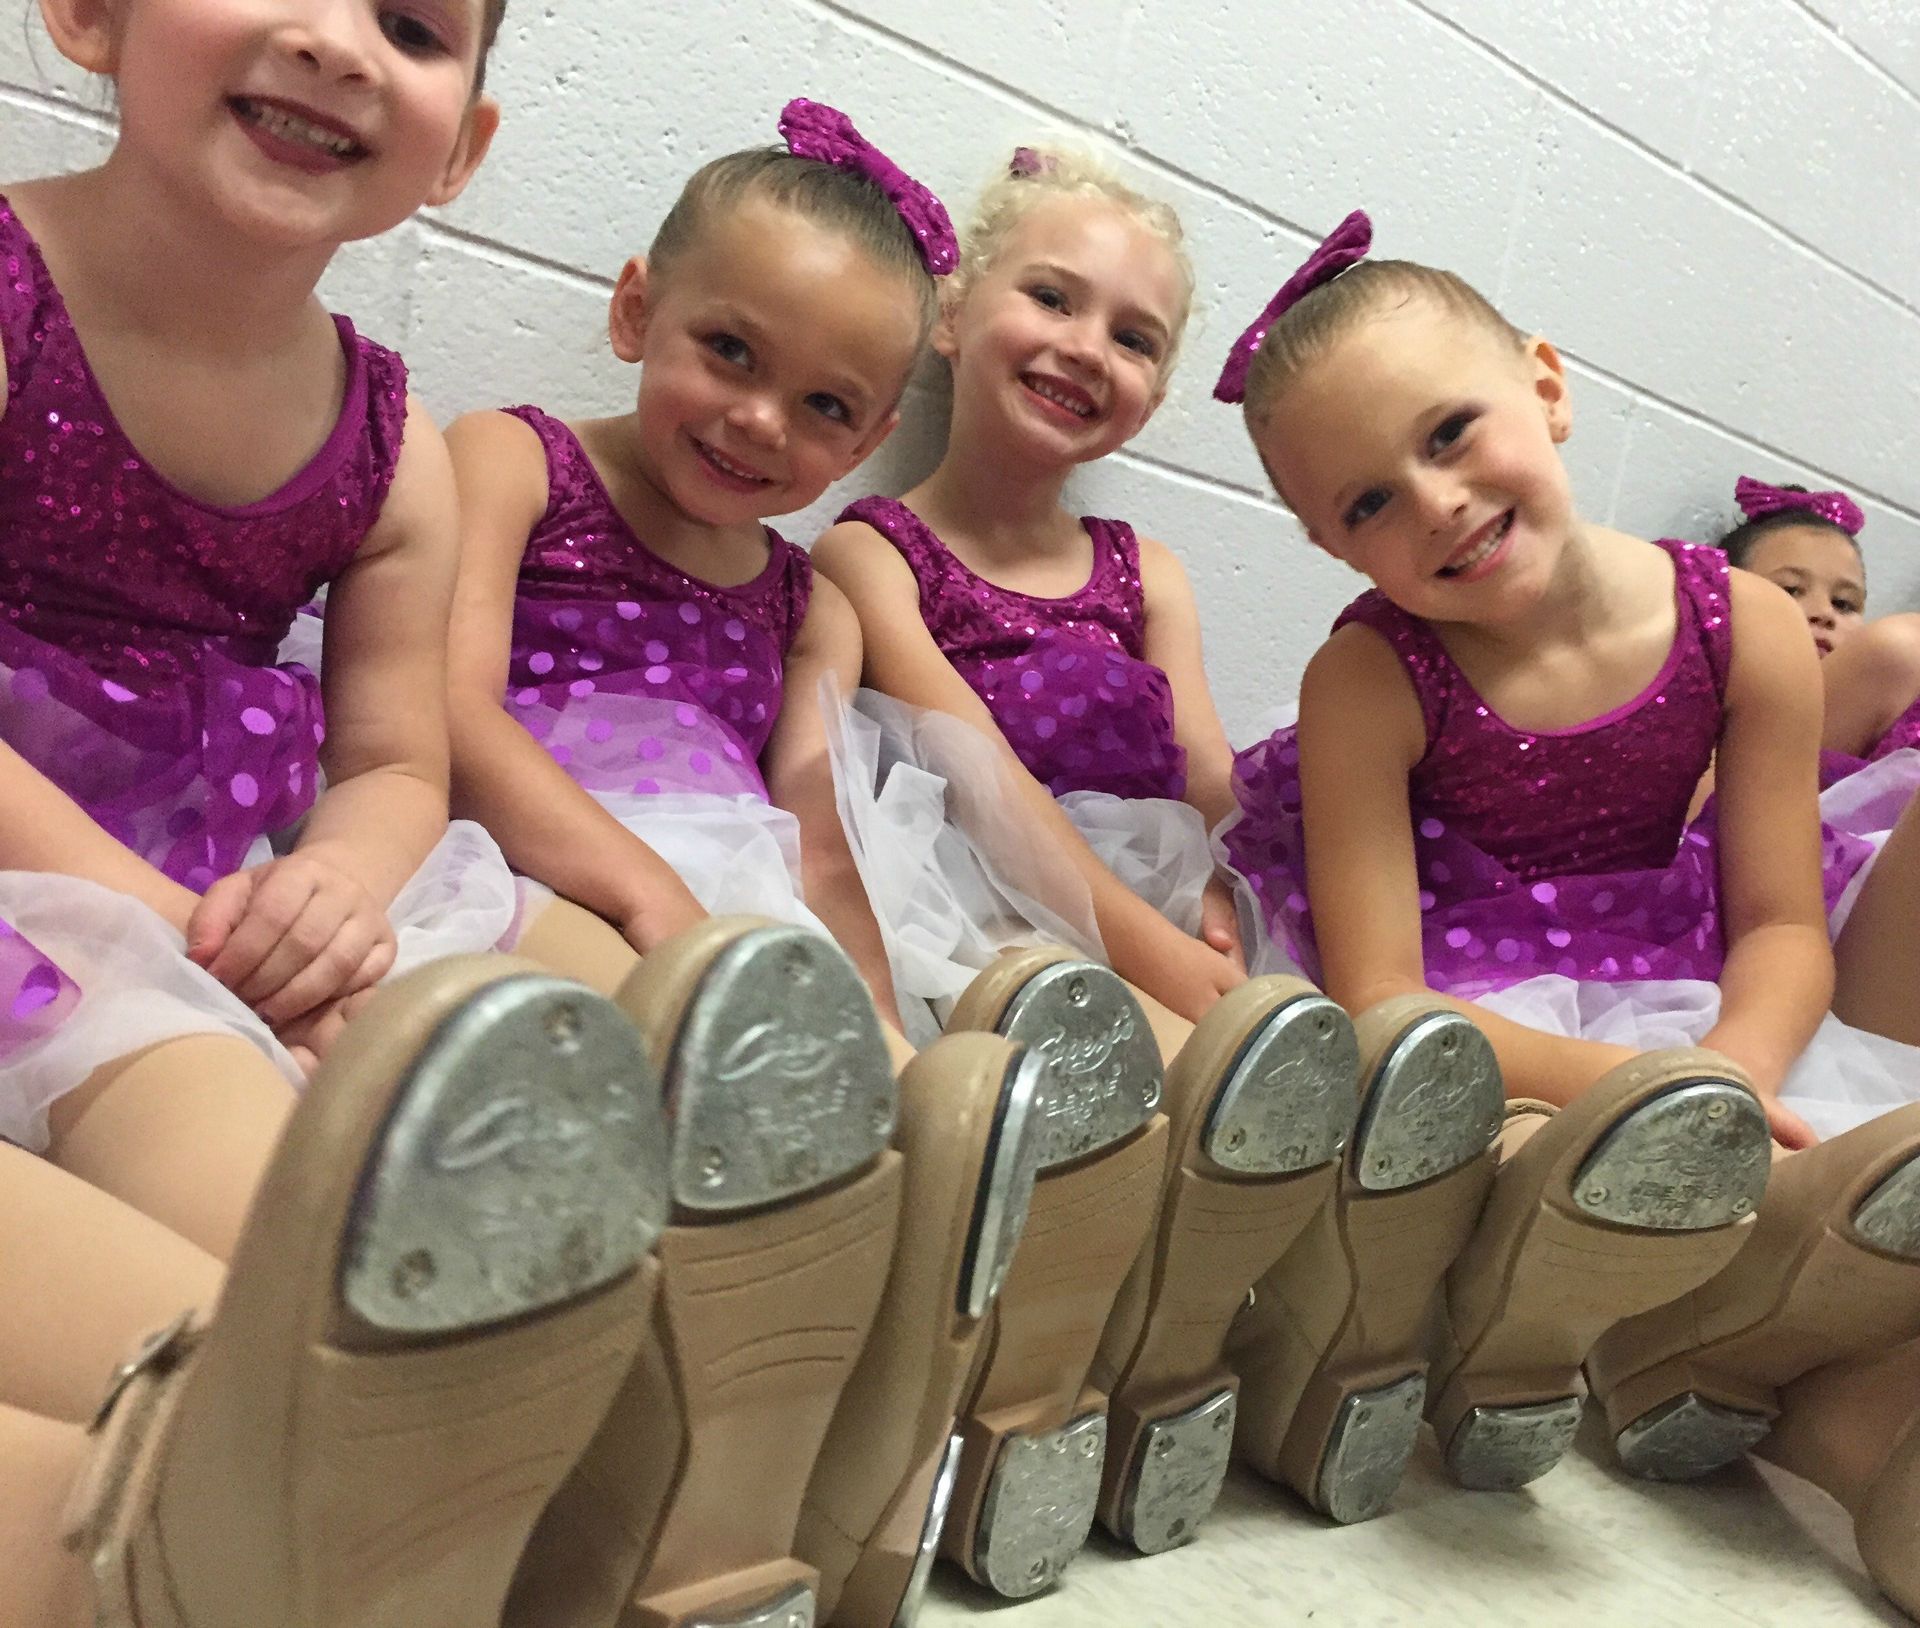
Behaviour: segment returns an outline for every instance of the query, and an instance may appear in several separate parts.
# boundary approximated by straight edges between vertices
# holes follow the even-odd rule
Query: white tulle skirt
[[[909,1040],[926,1045],[938,1032],[940,1019],[981,969],[1007,948],[1055,942],[1096,960],[1106,960],[1084,878],[1026,822],[995,745],[962,720],[863,689],[847,707],[823,690],[840,812],[850,845],[880,927]],[[1121,880],[1188,932],[1198,931],[1204,890],[1215,868],[1202,816],[1185,803],[1074,791],[1059,804],[1099,857]]]
[[[47,1148],[50,1105],[109,1063],[170,1039],[192,1034],[231,1034],[254,1045],[293,1084],[302,1078],[292,1058],[244,1003],[185,957],[181,935],[148,908],[125,895],[90,882],[53,873],[0,872],[0,918],[29,940],[78,987],[79,1000],[45,1037],[0,1062],[0,1136],[36,1152]],[[389,913],[398,937],[397,973],[446,955],[492,949],[508,933],[517,913],[514,879],[491,836],[472,822],[455,822],[396,899]],[[264,843],[250,863],[272,857]]]

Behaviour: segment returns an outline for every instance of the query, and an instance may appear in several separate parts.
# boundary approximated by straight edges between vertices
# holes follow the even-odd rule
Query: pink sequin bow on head
[[[1236,405],[1244,400],[1251,366],[1268,332],[1281,316],[1309,294],[1336,278],[1366,257],[1372,245],[1372,223],[1364,211],[1356,210],[1340,223],[1279,290],[1253,324],[1240,337],[1229,354],[1213,393],[1217,400]]]
[[[803,98],[795,98],[784,107],[778,126],[791,154],[857,173],[874,183],[890,200],[915,239],[928,273],[936,277],[950,274],[958,263],[958,243],[949,215],[935,194],[902,170],[860,134],[849,118],[837,109]]]
[[[1009,162],[1009,173],[1016,177],[1029,178],[1052,171],[1058,162],[1052,155],[1042,153],[1030,147],[1022,146],[1016,148]]]
[[[1794,511],[1805,511],[1837,527],[1852,537],[1857,537],[1864,525],[1864,513],[1848,495],[1838,491],[1813,492],[1781,489],[1742,475],[1736,484],[1735,501],[1749,521],[1773,514]]]

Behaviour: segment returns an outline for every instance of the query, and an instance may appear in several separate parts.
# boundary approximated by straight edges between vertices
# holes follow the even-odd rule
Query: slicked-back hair
[[[931,328],[939,307],[934,281],[921,258],[919,245],[893,203],[873,181],[852,171],[775,148],[755,148],[730,154],[707,163],[689,179],[656,233],[647,255],[655,279],[671,278],[674,266],[716,216],[737,207],[750,196],[765,199],[857,244],[882,268],[895,272],[912,287],[919,307],[922,340]]]

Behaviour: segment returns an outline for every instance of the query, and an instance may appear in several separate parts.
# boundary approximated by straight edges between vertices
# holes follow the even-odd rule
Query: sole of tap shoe
[[[1454,1478],[1469,1489],[1512,1490],[1552,1470],[1571,1444],[1582,1413],[1581,1365],[1595,1341],[1613,1324],[1688,1294],[1727,1264],[1749,1237],[1767,1183],[1771,1144],[1764,1111],[1733,1065],[1711,1053],[1688,1049],[1647,1054],[1614,1069],[1545,1123],[1498,1169],[1486,1212],[1448,1277],[1442,1356],[1435,1365],[1428,1413]]]
[[[1385,1510],[1416,1442],[1425,1400],[1428,1327],[1445,1272],[1472,1234],[1493,1176],[1491,1145],[1505,1115],[1501,1076],[1490,1045],[1469,1019],[1431,997],[1415,995],[1385,1001],[1356,1020],[1362,1103],[1333,1200],[1312,1218],[1295,1247],[1257,1284],[1252,1303],[1229,1334],[1227,1360],[1240,1379],[1235,1453],[1262,1475],[1290,1486],[1313,1507],[1342,1524],[1369,1519]]]
[[[814,1572],[792,1554],[801,1501],[822,1441],[879,1305],[896,1241],[903,1161],[891,1148],[898,1089],[872,1002],[847,957],[825,936],[752,918],[710,918],[652,952],[628,978],[615,998],[647,1038],[664,1088],[672,1142],[669,1221],[656,1246],[661,1281],[654,1328],[576,1472],[550,1506],[517,1579],[506,1628],[620,1623],[630,1628],[777,1627],[814,1616]]]
[[[993,1312],[957,1430],[961,1448],[941,1551],[980,1583],[1007,1598],[1025,1598],[1050,1588],[1087,1539],[1098,1501],[1107,1428],[1105,1395],[1090,1380],[1103,1331],[1156,1216],[1167,1161],[1167,1120],[1157,1112],[1163,1082],[1158,1048],[1144,1014],[1126,985],[1108,969],[1044,948],[1002,957],[960,997],[947,1030],[983,1029],[1020,1042],[1046,1060],[1047,1074],[1039,1095],[1039,1165],[1026,1229]]]
[[[77,1491],[72,1543],[91,1557],[103,1623],[256,1622],[311,1628],[384,1623],[453,1628],[498,1619],[515,1563],[541,1510],[588,1443],[647,1335],[656,1282],[649,1251],[666,1214],[668,1145],[655,1073],[634,1027],[604,998],[500,956],[445,959],[390,982],[341,1038],[302,1097],[257,1194],[218,1305],[206,1322],[185,1321],[130,1363],[98,1426],[99,1454]]]
[[[1920,1335],[1920,1104],[1905,1106],[1820,1145],[1776,1160],[1753,1236],[1730,1264],[1692,1294],[1616,1326],[1598,1341],[1586,1367],[1593,1391],[1603,1403],[1621,1462],[1629,1472],[1649,1479],[1682,1480],[1704,1475],[1740,1457],[1765,1436],[1778,1412],[1778,1388],[1819,1366]]]
[[[819,1573],[819,1615],[843,1628],[904,1628],[914,1617],[932,1564],[959,1462],[955,1422],[994,1305],[1026,1225],[1041,1151],[1039,1107],[1047,1067],[1037,1055],[995,1035],[953,1032],[933,1044],[902,1072],[899,1148],[906,1162],[903,1210],[914,1222],[903,1230],[881,1308],[815,1468],[800,1522],[798,1553]]]
[[[1267,977],[1248,981],[1209,1009],[1169,1069],[1165,1097],[1172,1153],[1155,1230],[1132,1272],[1106,1331],[1097,1371],[1111,1396],[1100,1517],[1108,1532],[1144,1553],[1158,1553],[1188,1541],[1217,1498],[1231,1456],[1236,1382],[1221,1360],[1226,1334],[1253,1284],[1281,1258],[1335,1191],[1340,1155],[1357,1115],[1358,1048],[1351,1022],[1338,1006],[1299,978]]]

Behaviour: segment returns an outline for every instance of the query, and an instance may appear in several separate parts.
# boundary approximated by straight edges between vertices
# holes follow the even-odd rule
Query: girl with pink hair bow
[[[1714,549],[1629,537],[1580,518],[1558,450],[1575,425],[1560,354],[1450,272],[1370,257],[1365,216],[1354,215],[1287,285],[1233,350],[1219,394],[1236,403],[1281,499],[1310,540],[1372,581],[1308,665],[1298,725],[1239,755],[1241,818],[1225,845],[1256,894],[1276,943],[1324,973],[1327,990],[1349,1006],[1434,997],[1471,1018],[1494,1047],[1510,1100],[1489,1202],[1432,1277],[1440,1328],[1429,1370],[1407,1363],[1455,1476],[1471,1487],[1513,1486],[1546,1472],[1578,1422],[1583,1366],[1629,1467],[1644,1475],[1689,1476],[1738,1456],[1771,1421],[1783,1384],[1823,1365],[1920,1335],[1920,1036],[1872,1022],[1845,1003],[1870,987],[1842,958],[1838,1004],[1831,937],[1869,864],[1869,845],[1821,826],[1816,773],[1821,723],[1818,659],[1793,603]],[[1247,1330],[1241,1424],[1268,1470],[1301,1486],[1312,1461],[1276,1400],[1270,1430],[1244,1429],[1260,1398],[1297,1393],[1285,1308]],[[1368,1204],[1336,1201],[1333,1228],[1353,1245],[1355,1305],[1405,1290],[1403,1263],[1361,1255]],[[1371,1348],[1316,1353],[1304,1392],[1373,1401],[1360,1387],[1392,1372]],[[1910,1009],[1912,913],[1876,929],[1883,962],[1905,970]],[[1686,1171],[1644,1187],[1602,1172],[1611,1148],[1644,1170]],[[1715,805],[1688,822],[1694,786],[1718,762]],[[1281,1278],[1262,1287],[1260,1305],[1309,1297],[1311,1286]],[[1899,902],[1891,844],[1875,874],[1876,892]],[[1855,1284],[1844,1320],[1818,1310],[1844,1281]],[[1769,1170],[1763,1125],[1788,1150]],[[1683,1216],[1672,1202],[1683,1188],[1700,1202]]]

